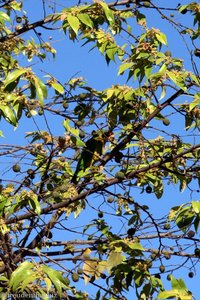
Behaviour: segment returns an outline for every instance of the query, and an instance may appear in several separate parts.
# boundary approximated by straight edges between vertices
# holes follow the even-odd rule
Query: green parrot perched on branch
[[[76,184],[78,181],[77,177],[81,171],[84,171],[95,163],[101,156],[103,152],[103,149],[107,141],[109,140],[112,133],[111,131],[99,131],[93,133],[93,137],[89,139],[86,143],[84,148],[81,154],[74,174],[71,181],[72,183]]]

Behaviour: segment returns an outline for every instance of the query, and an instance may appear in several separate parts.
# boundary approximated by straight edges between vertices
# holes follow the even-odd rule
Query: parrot
[[[88,168],[94,164],[94,162],[98,160],[101,156],[103,152],[103,149],[106,143],[109,139],[110,133],[110,131],[105,132],[99,131],[95,132],[94,131],[92,138],[89,139],[85,144],[85,146],[81,154],[75,171],[72,178],[71,182],[75,184],[78,182],[77,177],[80,171],[84,171]]]

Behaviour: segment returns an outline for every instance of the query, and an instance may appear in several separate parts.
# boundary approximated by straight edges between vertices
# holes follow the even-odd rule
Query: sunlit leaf
[[[124,261],[125,257],[120,253],[122,252],[111,251],[108,257],[107,264],[107,268],[108,272],[110,272],[112,268],[120,264]]]
[[[29,196],[29,203],[31,207],[38,216],[39,216],[41,212],[41,208],[40,204],[36,195],[32,194],[30,198]]]
[[[190,103],[189,107],[190,111],[198,105],[200,104],[200,93],[196,93],[194,96],[194,100]]]
[[[80,26],[80,22],[78,18],[77,17],[70,14],[68,14],[67,17],[68,22],[70,26],[77,35]]]
[[[30,270],[29,269],[28,274],[27,274],[21,278],[24,280],[21,280],[22,284],[21,282],[20,290],[23,292],[27,287],[29,283],[33,283],[39,276],[37,275],[40,275],[36,272]]]
[[[26,262],[22,262],[15,271],[13,271],[10,279],[9,286],[13,288],[12,289],[14,292],[18,287],[20,282],[22,282],[24,278],[28,277],[30,273],[31,275],[32,273],[33,264],[31,262],[25,261]]]
[[[2,11],[0,11],[0,22],[4,21],[11,22],[11,20],[9,16],[9,15]]]
[[[111,10],[105,2],[99,2],[101,1],[97,2],[101,5],[104,11],[106,17],[110,24],[110,25],[114,25],[115,22],[114,15],[113,11]]]
[[[121,65],[120,65],[119,69],[118,74],[119,75],[123,74],[125,70],[126,71],[128,69],[129,69],[133,66],[133,62],[129,62],[131,63],[125,63]]]
[[[62,85],[58,83],[52,83],[52,88],[53,86],[54,90],[61,94],[65,93],[64,92],[64,89]]]
[[[161,32],[160,32],[156,34],[156,39],[157,37],[158,41],[165,45],[167,45],[167,39],[165,34]]]
[[[26,73],[26,69],[18,69],[16,70],[11,73],[9,73],[4,81],[4,83],[5,87],[6,87],[13,82],[15,82],[19,77],[25,73]]]
[[[192,201],[192,203],[191,201],[192,207],[195,212],[195,213],[200,214],[200,202],[196,201]]]
[[[93,28],[94,25],[93,22],[88,14],[84,13],[79,13],[77,16],[80,21],[84,24],[91,28]]]
[[[46,285],[47,293],[49,293],[51,289],[52,283],[50,279],[46,277],[44,279]]]
[[[62,289],[66,287],[66,282],[64,278],[62,276],[61,272],[60,272],[49,267],[45,265],[42,265],[42,268],[45,273],[46,273],[56,289],[56,290],[60,298],[62,294]]]
[[[34,77],[34,83],[33,83],[36,89],[37,95],[39,99],[41,102],[42,104],[44,100],[47,96],[47,90],[46,86],[38,77]]]
[[[8,106],[2,105],[0,105],[0,110],[2,113],[6,121],[7,121],[14,126],[18,125],[17,124],[17,119],[15,114],[11,108],[7,105]]]

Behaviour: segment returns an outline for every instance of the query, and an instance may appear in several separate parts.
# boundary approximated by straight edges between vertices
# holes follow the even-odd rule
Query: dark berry
[[[189,230],[191,231],[188,231],[187,235],[189,238],[193,238],[195,236],[195,232],[193,230]]]
[[[98,216],[99,218],[103,218],[103,212],[99,211],[101,212],[98,212]]]
[[[127,233],[129,236],[133,236],[135,234],[136,230],[135,228],[129,228],[127,232]]]
[[[193,278],[194,276],[194,272],[189,272],[188,275],[189,278]]]
[[[152,194],[152,187],[151,186],[147,186],[146,189],[146,193],[150,194],[151,192]]]
[[[18,16],[16,18],[16,22],[19,23],[21,23],[22,22],[22,18]]]

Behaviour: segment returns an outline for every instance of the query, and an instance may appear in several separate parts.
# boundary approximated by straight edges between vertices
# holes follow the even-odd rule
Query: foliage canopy
[[[40,1],[44,17],[33,22],[30,18],[34,4],[29,4],[29,10],[25,11],[26,1],[0,0],[0,105],[1,129],[0,154],[1,158],[0,181],[0,289],[1,299],[16,299],[21,295],[28,299],[129,299],[130,293],[138,299],[195,299],[182,278],[183,269],[190,278],[194,277],[199,264],[200,254],[199,238],[200,204],[197,198],[200,182],[200,145],[198,141],[200,121],[200,77],[198,71],[200,52],[199,38],[200,34],[200,4],[188,1],[184,4],[153,1],[137,1],[121,0],[114,2],[98,1],[69,5],[62,1]],[[43,63],[50,61],[56,65],[57,50],[59,46],[49,34],[50,30],[59,36],[96,52],[97,59],[105,61],[109,68],[117,68],[118,83],[101,90],[90,86],[83,77],[74,76],[65,82],[43,69]],[[171,191],[170,198],[175,188],[182,192],[182,203],[174,201],[169,210],[163,206],[167,191]],[[170,44],[171,34],[178,38],[174,42],[180,49],[180,57],[174,57]],[[150,204],[156,197],[164,215]],[[12,139],[4,132],[8,127],[15,127]],[[22,132],[19,142],[14,136]],[[156,25],[151,26],[153,16]],[[165,33],[163,23],[168,28]],[[86,60],[90,61],[90,51]]]

